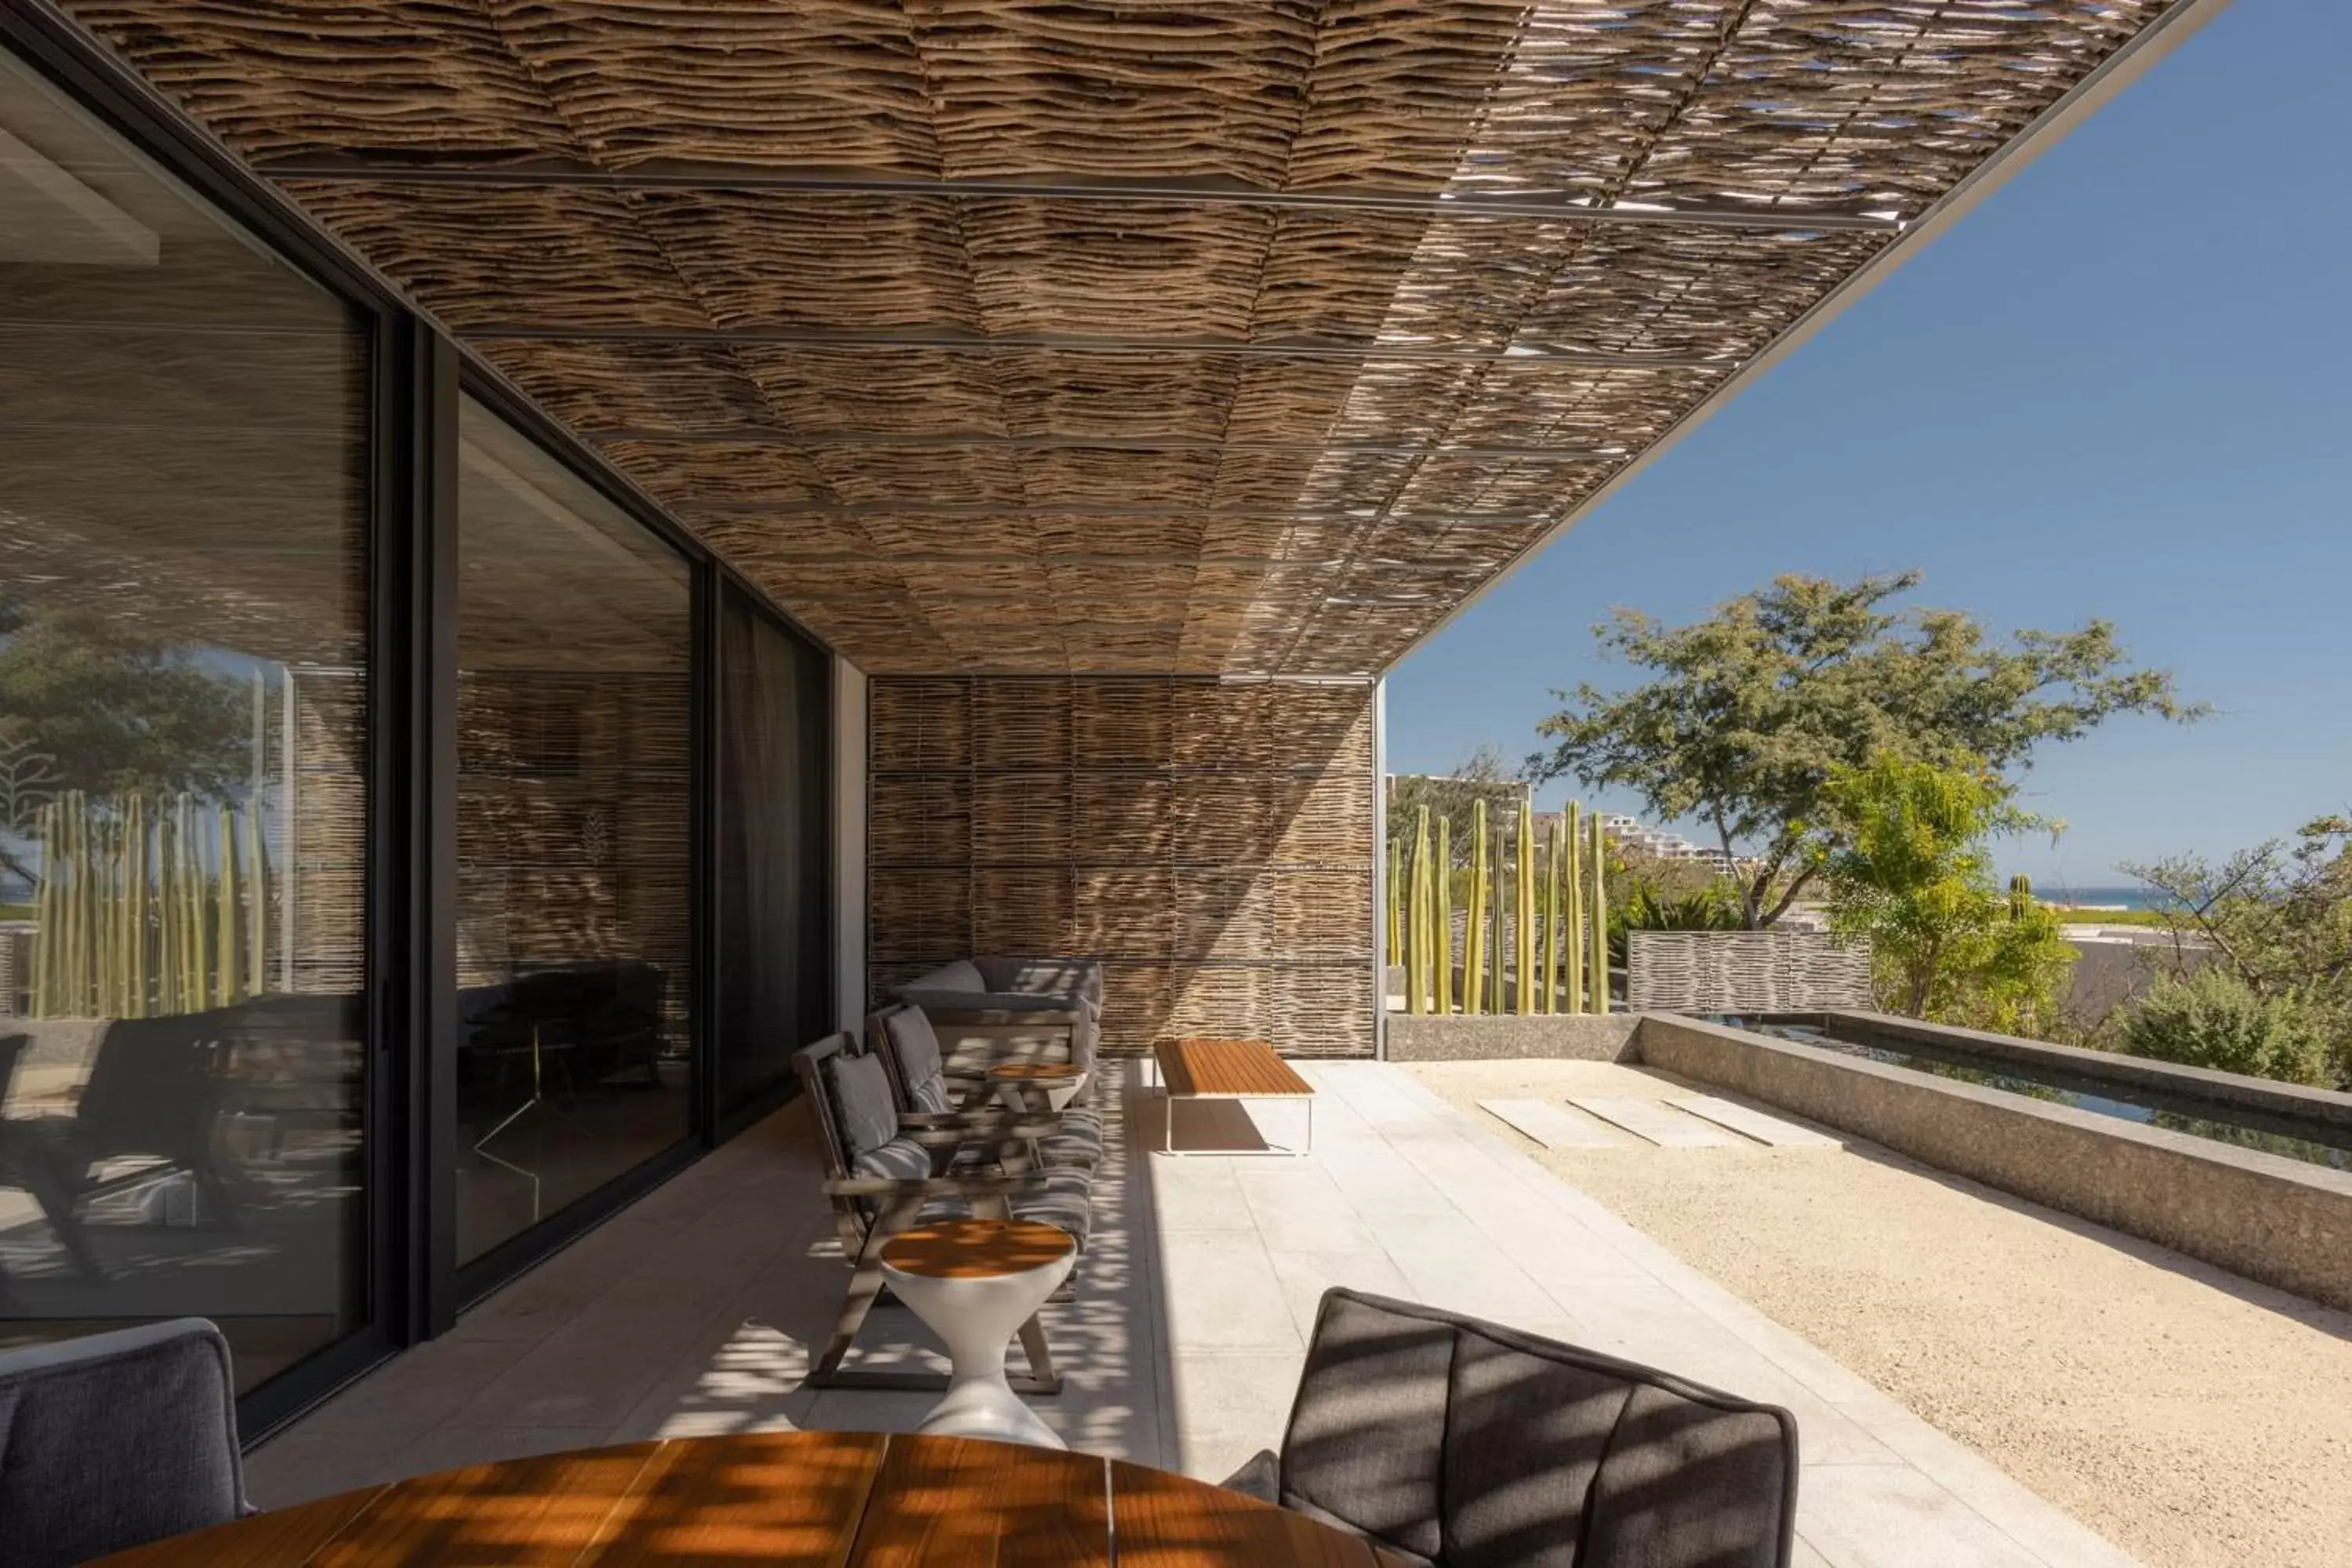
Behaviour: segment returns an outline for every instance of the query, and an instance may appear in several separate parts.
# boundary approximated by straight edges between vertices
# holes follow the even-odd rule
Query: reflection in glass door
[[[692,592],[687,563],[540,447],[470,399],[461,407],[459,503],[457,1097],[458,1263],[466,1264],[689,1136]]]
[[[0,52],[0,129],[8,140],[0,193],[0,1344],[36,1342],[185,1314],[213,1318],[226,1331],[245,1389],[362,1326],[366,1284],[362,1161],[364,1075],[367,333],[350,310]]]

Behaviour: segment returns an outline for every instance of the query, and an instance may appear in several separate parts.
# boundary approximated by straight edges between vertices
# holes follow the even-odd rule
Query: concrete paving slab
[[[1562,1104],[1534,1099],[1499,1099],[1479,1100],[1480,1108],[1544,1147],[1625,1147],[1627,1140],[1591,1115],[1581,1115]]]
[[[1843,1141],[1753,1108],[1712,1096],[1672,1097],[1665,1102],[1768,1145],[1778,1148],[1843,1148]]]
[[[1671,1148],[1729,1147],[1741,1142],[1709,1124],[1666,1107],[1664,1102],[1629,1097],[1585,1095],[1570,1097],[1570,1103],[1654,1144]]]

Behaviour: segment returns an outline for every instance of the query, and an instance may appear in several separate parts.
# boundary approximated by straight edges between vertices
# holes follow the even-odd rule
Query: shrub
[[[2321,1019],[2293,996],[2259,996],[2240,977],[2218,965],[2208,965],[2185,977],[2163,977],[2122,1017],[2120,1044],[2127,1053],[2189,1065],[2305,1084],[2326,1085],[2333,1079]]]

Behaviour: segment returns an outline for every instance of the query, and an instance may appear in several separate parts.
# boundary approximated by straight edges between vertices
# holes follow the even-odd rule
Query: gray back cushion
[[[214,1325],[201,1320],[180,1320],[0,1354],[0,1563],[16,1568],[59,1567],[238,1518],[243,1499],[227,1346]]]
[[[1326,1294],[1281,1458],[1280,1500],[1286,1506],[1353,1529],[1421,1562],[1450,1568],[1779,1568],[1790,1549],[1797,1461],[1794,1424],[1784,1411],[1736,1399],[1636,1365],[1430,1309],[1336,1290]]]
[[[850,1162],[891,1142],[898,1134],[898,1112],[885,1068],[878,1058],[870,1055],[850,1055],[845,1052],[828,1058],[825,1066],[835,1116]]]
[[[982,993],[988,989],[980,970],[970,961],[958,960],[940,966],[909,983],[904,989],[909,992],[961,992]]]
[[[956,1109],[944,1079],[940,1046],[928,1016],[919,1008],[902,1005],[887,1014],[884,1021],[889,1047],[894,1053],[913,1109],[919,1111],[945,1113]]]

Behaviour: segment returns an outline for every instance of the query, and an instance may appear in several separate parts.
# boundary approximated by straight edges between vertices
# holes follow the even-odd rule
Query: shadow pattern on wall
[[[1286,1053],[1366,1057],[1375,1049],[1371,982],[1373,826],[1372,686],[1202,679],[1194,678],[877,678],[869,689],[868,979],[876,1001],[935,963],[971,954],[1087,954],[1105,961],[1104,1048],[1139,1052],[1160,1038],[1213,1034],[1268,1039]]]

